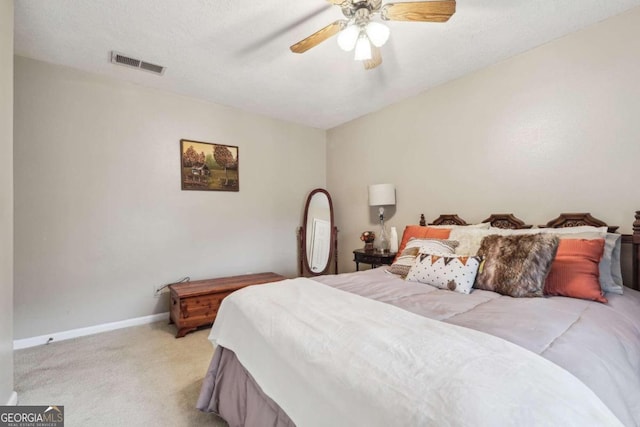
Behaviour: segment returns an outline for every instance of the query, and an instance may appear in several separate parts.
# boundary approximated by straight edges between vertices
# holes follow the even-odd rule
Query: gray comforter
[[[626,426],[640,426],[640,292],[625,288],[625,295],[607,294],[608,304],[562,297],[536,298],[513,298],[482,290],[474,290],[469,296],[403,280],[385,272],[386,267],[363,272],[319,277],[314,279],[339,289],[391,304],[420,315],[495,335],[519,345],[555,363],[571,373],[592,389]],[[232,425],[292,425],[291,421],[260,389],[229,350],[218,348],[204,382],[198,406],[202,410],[218,413]]]

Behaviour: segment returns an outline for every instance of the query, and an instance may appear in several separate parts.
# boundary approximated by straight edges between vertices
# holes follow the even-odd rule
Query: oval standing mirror
[[[334,259],[334,272],[337,273],[337,229],[334,224],[332,202],[329,193],[323,189],[315,189],[309,194],[305,206],[302,226],[299,230],[300,250],[300,275],[319,275],[329,273],[331,265],[331,260]]]

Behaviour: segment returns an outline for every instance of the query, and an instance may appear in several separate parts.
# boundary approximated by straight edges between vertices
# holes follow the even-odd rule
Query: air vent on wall
[[[112,63],[129,67],[144,70],[159,75],[164,75],[165,67],[154,64],[137,59],[131,57],[118,52],[112,51],[111,54],[111,61]]]

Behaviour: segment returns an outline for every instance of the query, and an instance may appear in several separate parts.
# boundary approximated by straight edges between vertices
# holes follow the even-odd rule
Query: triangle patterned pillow
[[[410,269],[414,264],[416,258],[420,252],[429,253],[434,253],[453,254],[458,242],[450,240],[430,239],[410,238],[402,252],[397,256],[392,265],[388,268],[388,272],[405,277],[408,273]]]
[[[445,289],[465,294],[469,294],[472,288],[479,268],[482,262],[482,257],[478,256],[468,256],[448,254],[438,254],[420,253],[416,259],[415,263],[408,272],[406,280],[419,282],[434,286],[440,289]]]

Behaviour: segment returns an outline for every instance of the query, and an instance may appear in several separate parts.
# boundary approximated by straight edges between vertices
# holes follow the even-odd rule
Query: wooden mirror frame
[[[299,276],[314,276],[323,275],[329,273],[331,269],[332,260],[333,260],[334,274],[338,273],[337,227],[335,225],[332,200],[329,193],[324,189],[318,188],[311,191],[307,197],[305,205],[302,226],[298,229],[299,251]],[[309,207],[312,199],[318,193],[324,194],[327,198],[329,206],[330,226],[331,231],[330,233],[329,252],[327,262],[325,268],[319,272],[312,271],[309,261],[307,250],[307,228]]]

